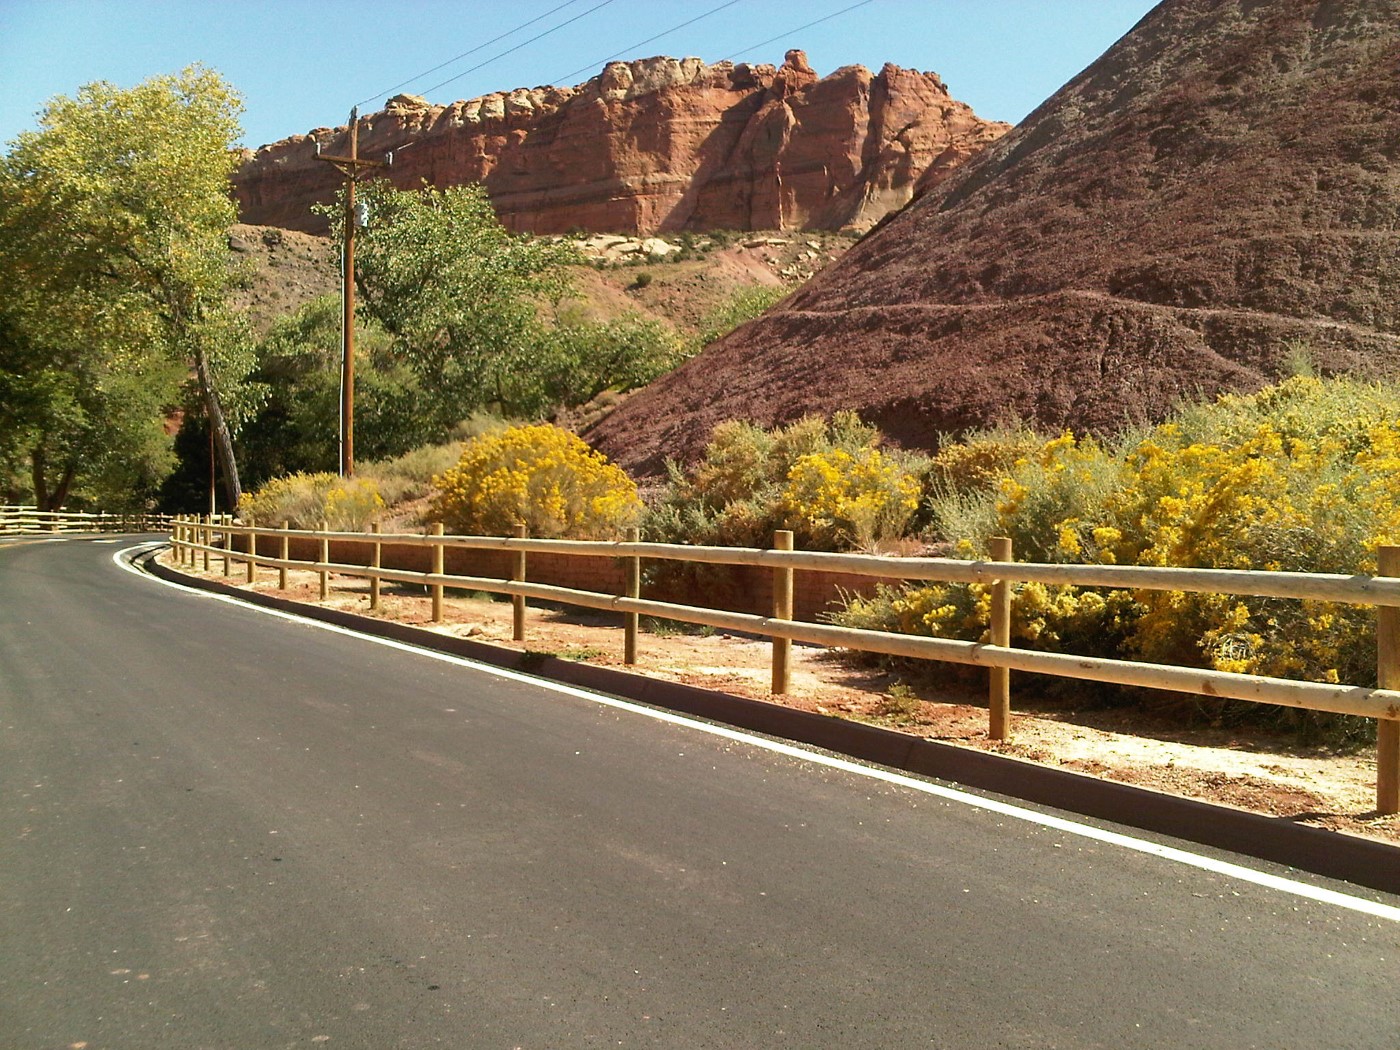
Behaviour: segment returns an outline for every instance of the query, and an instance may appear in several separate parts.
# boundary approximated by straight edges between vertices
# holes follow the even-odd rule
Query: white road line
[[[128,572],[196,597],[209,598],[291,621],[370,642],[651,718],[802,760],[887,783],[1069,834],[1119,847],[1388,921],[1400,922],[1400,907],[1313,885],[1189,851],[1089,825],[919,779],[887,769],[869,766],[660,710],[445,653],[363,633],[283,611],[251,604],[233,597],[195,589],[140,571],[127,558],[165,544],[151,543],[114,552],[113,560]]]

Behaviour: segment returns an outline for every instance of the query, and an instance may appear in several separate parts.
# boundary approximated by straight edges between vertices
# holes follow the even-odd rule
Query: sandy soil
[[[1013,738],[1005,743],[988,739],[985,696],[957,682],[914,690],[886,672],[861,666],[838,653],[814,647],[794,646],[791,691],[780,698],[770,695],[769,643],[726,633],[681,633],[661,626],[641,635],[635,672],[843,718],[859,720],[925,738],[983,750],[1358,835],[1400,842],[1400,817],[1375,814],[1375,752],[1348,754],[1296,746],[1288,740],[1259,733],[1146,724],[1137,712],[1045,710],[1013,692]],[[385,587],[379,613],[370,614],[367,580],[332,577],[328,606],[398,620],[450,635],[607,666],[623,667],[623,633],[619,616],[580,610],[527,609],[526,643],[513,642],[510,602],[449,595],[444,604],[444,623],[430,624],[431,608],[422,588]],[[315,573],[293,571],[286,592],[278,592],[276,571],[261,570],[255,588],[318,604],[319,584]],[[215,557],[208,575],[222,580],[222,561]],[[231,581],[245,586],[242,566],[235,564]]]

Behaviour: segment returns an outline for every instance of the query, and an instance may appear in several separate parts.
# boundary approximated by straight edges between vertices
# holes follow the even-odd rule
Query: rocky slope
[[[594,321],[607,321],[629,313],[666,323],[686,339],[695,337],[711,323],[711,315],[740,293],[759,287],[793,287],[848,251],[854,236],[833,231],[792,236],[769,231],[731,237],[711,236],[637,239],[605,234],[573,241],[583,262],[568,271],[571,290],[559,307],[562,312]],[[319,296],[340,294],[341,282],[336,245],[327,238],[274,227],[235,224],[228,237],[230,254],[241,274],[232,298],[261,336],[278,318],[289,315]]]
[[[635,471],[657,471],[664,455],[693,455],[722,418],[741,417],[769,424],[804,414],[852,407],[906,445],[932,447],[945,432],[1016,417],[1050,428],[1105,430],[1159,418],[1178,400],[1259,387],[1279,374],[1298,347],[1306,348],[1322,370],[1393,371],[1400,365],[1400,0],[1165,0],[1116,45],[996,144],[937,184],[778,307],[635,396],[587,436]]]
[[[876,74],[852,65],[819,80],[801,51],[790,51],[781,67],[658,58],[609,64],[600,75],[577,87],[520,89],[441,107],[402,94],[390,100],[383,112],[360,118],[359,155],[378,160],[394,154],[386,175],[400,187],[483,182],[503,223],[520,232],[560,233],[573,229],[641,234],[676,231],[865,228],[910,199],[916,188],[933,186],[1007,130],[1007,125],[983,120],[950,95],[938,76],[887,65]],[[348,153],[347,128],[321,129],[260,148],[249,156],[233,180],[243,222],[314,232],[325,229],[309,206],[332,198],[340,176],[316,155]]]

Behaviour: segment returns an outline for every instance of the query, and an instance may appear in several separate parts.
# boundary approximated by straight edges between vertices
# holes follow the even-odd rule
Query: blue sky
[[[1018,121],[1132,27],[1154,4],[1148,0],[864,0],[818,0],[736,0],[722,10],[646,44],[647,39],[722,6],[724,0],[298,0],[0,0],[0,142],[35,124],[46,100],[98,79],[124,86],[198,62],[218,70],[245,97],[244,143],[253,147],[317,127],[344,124],[351,106],[368,99],[362,111],[377,110],[395,85],[440,104],[522,86],[581,83],[617,51],[632,59],[658,54],[779,63],[787,48],[802,47],[819,75],[856,62],[875,70],[885,62],[940,73],[953,94],[986,118]],[[535,19],[540,20],[455,62],[449,60]],[[578,16],[577,20],[532,43],[530,39]]]

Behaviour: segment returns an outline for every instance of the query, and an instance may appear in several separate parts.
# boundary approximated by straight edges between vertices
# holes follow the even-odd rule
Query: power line
[[[595,62],[590,63],[581,68],[554,79],[555,84],[564,85],[575,76],[627,54],[635,54],[637,49],[706,18],[736,4],[740,0],[730,0],[704,13],[672,27],[658,34]]]
[[[529,45],[565,27],[610,4],[614,0],[602,0],[602,2],[546,31],[535,36],[474,66],[469,68],[450,78],[425,90],[425,95],[455,81]]]
[[[557,12],[580,1],[578,0],[565,0],[565,2],[540,15],[440,64],[417,74],[381,92],[377,92],[355,104],[357,108],[383,96],[388,96],[399,89],[440,70],[466,57],[476,53],[545,19]]]
[[[725,56],[721,61],[727,61],[770,44],[864,6],[874,1],[872,0],[862,0],[859,2],[793,29],[788,30],[778,35]]]

